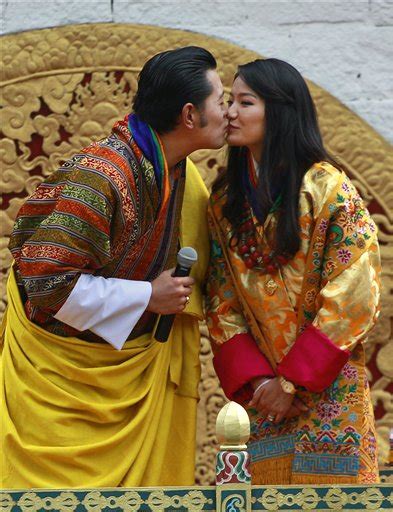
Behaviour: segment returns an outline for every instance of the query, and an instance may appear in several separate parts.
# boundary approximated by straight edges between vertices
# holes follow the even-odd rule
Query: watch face
[[[281,379],[281,383],[283,390],[287,393],[291,393],[292,395],[295,391],[295,387],[291,382],[287,381],[283,378]]]

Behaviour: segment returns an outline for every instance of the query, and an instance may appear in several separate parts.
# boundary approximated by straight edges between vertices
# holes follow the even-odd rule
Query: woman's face
[[[238,76],[233,84],[228,103],[228,118],[229,122],[228,129],[227,141],[230,146],[245,146],[250,149],[255,159],[259,161],[261,154],[265,128],[265,102]]]

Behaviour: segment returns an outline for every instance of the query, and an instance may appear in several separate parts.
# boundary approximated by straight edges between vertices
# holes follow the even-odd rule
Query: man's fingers
[[[174,277],[175,284],[179,286],[189,287],[193,285],[195,282],[195,281],[192,277],[188,276],[186,277]]]

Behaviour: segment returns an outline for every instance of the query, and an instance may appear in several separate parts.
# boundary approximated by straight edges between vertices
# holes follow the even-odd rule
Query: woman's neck
[[[248,146],[249,151],[250,151],[254,161],[257,165],[259,167],[261,159],[262,150],[260,145],[256,146]]]

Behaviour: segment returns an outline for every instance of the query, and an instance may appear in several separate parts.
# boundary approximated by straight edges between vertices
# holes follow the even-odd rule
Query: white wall
[[[185,0],[170,1],[92,0],[2,0],[2,33],[8,33],[74,23],[99,22],[143,23],[190,30],[222,38],[267,56],[274,56],[289,61],[307,77],[330,92],[369,123],[386,138],[393,143],[393,27],[393,0],[343,0],[339,1],[299,0],[286,1],[274,0],[203,1]]]

